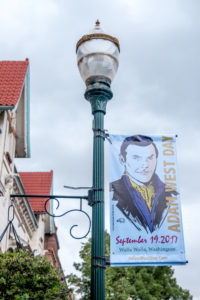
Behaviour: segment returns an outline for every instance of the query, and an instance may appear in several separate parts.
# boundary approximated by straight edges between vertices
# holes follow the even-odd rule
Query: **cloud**
[[[190,276],[191,272],[196,276],[200,263],[197,251],[199,243],[193,234],[196,230],[193,221],[199,211],[198,202],[198,189],[199,153],[200,149],[199,136],[200,125],[199,118],[200,105],[199,96],[200,43],[198,38],[200,26],[199,16],[200,2],[196,0],[187,1],[183,0],[152,1],[138,0],[80,1],[48,0],[40,1],[9,0],[1,2],[0,19],[0,52],[1,60],[30,58],[31,84],[31,159],[17,160],[18,170],[46,171],[54,169],[54,192],[64,194],[72,192],[63,189],[63,185],[92,186],[92,118],[90,105],[84,98],[85,86],[79,74],[76,61],[75,45],[82,35],[89,32],[98,17],[105,32],[119,38],[121,46],[119,69],[112,84],[113,98],[108,104],[105,119],[105,127],[111,133],[127,134],[140,133],[149,134],[178,133],[177,143],[179,169],[184,216],[183,220],[186,236],[186,248],[191,258],[187,267],[176,272],[179,281],[196,295],[200,295],[199,285]],[[80,241],[72,241],[67,234],[68,217],[57,222],[61,249],[60,254],[66,274],[72,270],[72,259],[77,260]],[[108,181],[108,146],[106,141],[105,165],[106,201],[106,227],[109,228]],[[63,203],[63,210],[69,206],[72,210],[75,200]],[[76,217],[74,216],[71,221],[76,223]],[[91,215],[91,207],[87,210]],[[88,225],[83,223],[83,229]]]

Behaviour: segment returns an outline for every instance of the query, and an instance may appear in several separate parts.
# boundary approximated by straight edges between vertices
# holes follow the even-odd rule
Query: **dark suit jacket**
[[[167,206],[166,201],[166,197],[173,194],[177,194],[177,192],[165,192],[165,186],[163,182],[159,178],[156,174],[154,174],[151,181],[154,187],[155,197],[153,201],[151,213],[147,206],[145,201],[137,190],[133,188],[127,176],[122,176],[122,178],[118,180],[111,183],[111,189],[114,193],[113,196],[113,200],[117,201],[117,206],[121,211],[133,224],[138,230],[141,230],[141,226],[148,232],[152,232],[156,229],[160,227],[163,221],[166,216],[166,210]]]

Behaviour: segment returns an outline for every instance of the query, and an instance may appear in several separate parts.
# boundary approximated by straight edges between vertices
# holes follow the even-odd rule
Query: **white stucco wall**
[[[37,256],[38,255],[44,255],[44,250],[45,232],[45,224],[47,216],[46,215],[46,214],[41,213],[43,214],[38,214],[36,218],[37,218],[38,228],[33,234],[33,236],[31,240],[30,239],[30,244],[31,248]]]
[[[14,174],[14,163],[16,151],[16,114],[15,110],[11,111],[0,111],[0,236],[8,223],[8,208],[11,203],[10,194],[19,194],[24,193],[17,179],[18,174]],[[37,255],[44,255],[44,250],[45,228],[49,227],[49,216],[43,213],[37,215],[35,220],[33,213],[28,206],[26,200],[20,197],[14,199],[15,211],[15,216],[13,221],[16,231],[24,245],[29,245],[32,251]],[[14,238],[14,236],[11,232],[11,238],[9,239],[8,230],[0,243],[0,248],[2,252],[6,251],[10,247],[15,247],[16,244]],[[24,99],[20,98],[21,104],[25,103]],[[12,210],[10,210],[10,217],[12,217]],[[20,97],[24,97],[24,91]],[[18,109],[20,109],[20,105],[18,105]],[[22,112],[21,118],[23,118],[23,114]],[[25,120],[19,120],[22,122]]]
[[[8,208],[11,203],[10,196],[11,193],[19,194],[23,193],[20,187],[17,183],[16,177],[19,174],[14,174],[14,165],[16,142],[16,115],[15,111],[9,111],[0,111],[0,235],[2,234],[8,223]],[[20,198],[14,200],[15,208],[15,216],[13,222],[16,230],[24,245],[30,245],[32,250],[37,249],[38,254],[43,254],[44,248],[44,232],[45,216],[38,216],[38,230],[36,228],[31,211],[26,202],[24,198]],[[0,243],[1,251],[6,251],[9,247],[13,247],[15,244],[14,240],[12,240],[13,234],[11,234],[11,238],[8,239],[8,230]],[[12,210],[10,210],[10,217],[12,217]]]
[[[6,226],[8,222],[8,209],[10,198],[9,196],[12,191],[13,182],[9,175],[13,174],[14,166],[15,137],[11,129],[11,125],[15,126],[14,118],[14,114],[10,111],[2,111],[0,114],[0,132],[1,130],[0,137],[0,185],[1,189],[0,206],[1,217],[0,228],[0,233],[1,235]],[[5,251],[7,244],[7,236],[1,241],[1,248]],[[8,160],[6,153],[9,153],[10,157],[12,161]],[[13,119],[13,124],[9,121],[12,115]]]

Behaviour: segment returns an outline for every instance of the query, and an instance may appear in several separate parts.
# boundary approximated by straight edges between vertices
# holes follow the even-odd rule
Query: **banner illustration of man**
[[[159,153],[157,148],[151,137],[140,135],[133,135],[125,138],[121,144],[119,160],[125,170],[123,176],[110,184],[110,188],[113,193],[113,201],[117,201],[117,207],[134,226],[139,231],[146,231],[147,233],[151,233],[160,228],[167,215],[167,208],[166,197],[169,197],[177,195],[176,191],[165,191],[165,185],[156,173],[157,161]]]

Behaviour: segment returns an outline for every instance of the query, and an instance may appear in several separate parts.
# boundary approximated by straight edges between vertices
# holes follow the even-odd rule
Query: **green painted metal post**
[[[93,116],[94,114],[93,127],[94,134],[93,151],[93,181],[94,197],[94,201],[92,209],[92,241],[91,264],[91,300],[105,300],[105,266],[104,233],[105,226],[104,223],[104,138],[104,116],[106,113],[106,107],[107,101],[112,98],[112,93],[110,88],[110,84],[106,79],[95,78],[87,84],[87,89],[85,93],[85,98],[91,103],[92,111]]]

